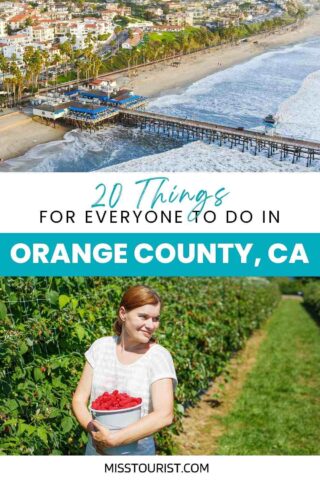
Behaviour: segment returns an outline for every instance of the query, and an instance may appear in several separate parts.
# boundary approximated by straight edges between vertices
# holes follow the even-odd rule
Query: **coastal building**
[[[73,46],[73,47],[75,50],[82,49],[86,47],[86,40],[87,36],[82,32],[80,33],[75,34],[71,35],[74,37],[75,42]],[[58,35],[58,38],[59,44],[62,44],[70,41],[70,37],[66,35]]]
[[[148,5],[152,3],[151,0],[137,0],[134,2],[138,5]],[[168,1],[169,0],[164,0],[164,2]]]
[[[117,84],[116,80],[112,78],[107,78],[109,79],[96,79],[90,82],[89,84],[89,88],[93,90],[99,89],[100,90],[107,92],[109,96],[110,96],[118,90]]]
[[[45,103],[40,105],[33,108],[33,115],[55,121],[65,116],[71,103],[72,102],[65,102],[65,103],[47,104]]]
[[[23,28],[25,24],[26,20],[30,18],[30,14],[28,13],[24,13],[16,15],[9,19],[8,23],[11,29],[14,30],[18,30]]]
[[[2,47],[2,51],[5,58],[10,59],[11,59],[14,54],[17,59],[18,60],[23,60],[24,50],[25,52],[25,47],[24,45],[14,44],[10,45],[2,44],[1,42]]]
[[[130,23],[126,26],[129,28],[138,28],[144,30],[148,30],[152,28],[153,27],[153,23],[154,22],[145,20],[146,21],[132,22],[128,22]]]
[[[54,29],[53,27],[35,26],[36,27],[32,27],[33,39],[34,42],[42,43],[47,42],[53,42],[54,38]]]
[[[188,6],[186,10],[186,14],[187,14],[193,18],[193,22],[198,24],[206,20],[209,16],[209,12],[207,8],[203,6],[199,5],[201,6]]]
[[[69,11],[68,5],[66,3],[62,3],[58,4],[59,3],[53,3],[48,6],[48,13],[50,14],[50,18],[59,19],[63,20],[66,19],[71,19],[73,15]]]
[[[17,14],[17,13],[22,11],[25,9],[22,6],[14,2],[5,1],[0,3],[0,12],[5,12],[9,15]]]
[[[86,18],[84,19],[83,32],[86,36],[90,33],[97,35],[101,34],[102,35],[106,33],[111,33],[113,30],[113,26],[108,23],[99,19],[92,17],[94,18]]]
[[[104,10],[100,12],[101,18],[104,21],[110,23],[112,23],[113,18],[117,15],[115,12],[109,12],[108,10]]]
[[[193,24],[193,15],[190,13],[184,13],[180,12],[178,13],[172,13],[165,15],[165,20],[167,24],[174,26],[180,26],[187,25],[192,26]]]
[[[73,21],[72,23],[68,22],[59,22],[59,24],[57,24],[56,31],[57,36],[64,34],[65,35],[69,34],[72,36],[76,36],[76,37],[85,35],[84,34],[84,29],[85,25],[84,23],[79,21],[75,22]]]
[[[135,47],[142,41],[143,37],[143,33],[142,29],[135,28],[137,29],[131,29],[131,37],[126,40],[126,41],[122,43],[122,48],[125,49],[131,49],[134,47]]]
[[[129,6],[117,4],[106,4],[104,9],[103,12],[104,14],[108,13],[112,13],[116,15],[125,16],[131,16],[131,7]]]
[[[174,11],[175,12],[183,10],[185,7],[182,3],[178,2],[174,2],[170,1],[166,4],[170,12]]]
[[[24,33],[19,33],[17,34],[12,35],[5,37],[5,39],[4,40],[7,45],[11,45],[24,44],[28,41],[28,35]]]

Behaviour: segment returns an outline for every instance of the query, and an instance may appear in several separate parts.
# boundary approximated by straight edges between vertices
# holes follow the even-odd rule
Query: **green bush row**
[[[320,282],[318,281],[314,281],[309,283],[305,286],[303,290],[304,300],[304,304],[319,320],[320,318]]]
[[[181,420],[185,407],[196,403],[199,396],[222,371],[228,359],[243,346],[246,339],[274,309],[279,299],[278,286],[263,279],[173,278],[29,278],[0,278],[0,454],[82,454],[87,439],[71,413],[71,398],[80,376],[84,363],[84,353],[94,340],[102,336],[112,334],[112,327],[122,293],[129,285],[140,283],[148,284],[162,295],[164,302],[161,325],[157,333],[157,340],[172,353],[179,381],[176,395],[175,424],[156,435],[157,447],[159,454],[171,454],[173,445],[172,434],[181,430]]]
[[[285,295],[295,295],[300,294],[304,291],[305,282],[303,278],[278,277],[274,277],[271,281],[277,284],[279,288],[281,293]]]

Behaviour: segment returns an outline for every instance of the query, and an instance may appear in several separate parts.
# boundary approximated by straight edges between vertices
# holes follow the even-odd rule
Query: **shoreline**
[[[316,12],[305,19],[301,25],[296,25],[276,33],[261,34],[249,37],[247,41],[236,44],[229,44],[212,48],[203,52],[182,56],[180,65],[176,67],[163,63],[149,66],[139,70],[137,76],[130,79],[128,86],[138,94],[152,98],[170,94],[178,94],[181,89],[189,86],[195,82],[213,74],[249,60],[268,51],[298,43],[313,37],[320,36],[320,12]],[[54,128],[35,121],[27,114],[20,112],[14,112],[7,115],[0,116],[0,134],[1,140],[0,159],[6,161],[23,155],[35,146],[62,139],[71,128],[58,125]],[[7,170],[1,166],[9,165],[0,161],[0,170]]]
[[[169,94],[174,94],[196,82],[208,76],[245,62],[257,56],[272,50],[298,43],[316,36],[320,36],[320,11],[309,16],[299,25],[294,25],[278,32],[259,34],[254,36],[248,37],[247,41],[236,44],[230,44],[214,47],[209,50],[181,57],[181,62],[178,68],[163,64],[159,64],[139,70],[137,75],[128,85],[138,94],[147,96],[152,98]]]
[[[61,140],[68,131],[71,129],[57,124],[55,128],[33,120],[31,116],[19,111],[20,112],[13,112],[0,117],[0,135],[1,141],[0,154],[0,158],[4,162],[0,161],[0,170],[2,165],[5,165],[5,161],[24,155],[27,152],[33,147],[41,144],[45,144],[52,141]],[[1,138],[3,134],[4,138]]]

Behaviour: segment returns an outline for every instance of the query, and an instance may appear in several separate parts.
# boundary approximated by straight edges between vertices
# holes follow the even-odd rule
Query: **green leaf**
[[[62,431],[64,433],[68,433],[71,429],[72,431],[73,426],[73,422],[71,418],[69,417],[64,417],[61,423]]]
[[[18,428],[17,433],[18,435],[22,435],[25,430],[26,432],[27,426],[25,423],[21,422],[18,423]]]
[[[57,305],[59,300],[59,296],[58,292],[51,290],[53,291],[48,291],[46,294],[46,298],[49,303],[53,305]]]
[[[68,400],[66,398],[62,398],[60,401],[60,409],[63,410],[68,403]]]
[[[57,449],[53,449],[51,453],[51,455],[63,455],[63,452]]]
[[[184,414],[185,409],[184,408],[182,404],[178,404],[177,407],[178,412],[182,414]]]
[[[42,426],[37,428],[37,435],[42,441],[43,442],[47,445],[48,444],[48,440],[47,433],[45,427]]]
[[[26,343],[25,342],[21,342],[19,345],[19,352],[22,356],[23,355],[28,351],[28,347]]]
[[[81,342],[84,337],[86,333],[86,331],[82,325],[78,324],[76,324],[74,328],[77,335],[80,341]]]
[[[5,402],[6,408],[7,406],[10,411],[15,410],[19,407],[19,405],[17,401],[12,399],[10,399]]]
[[[88,441],[88,437],[86,433],[83,431],[81,434],[81,440],[84,444],[85,443]]]
[[[26,341],[27,345],[31,347],[33,346],[33,341],[28,337],[27,336]]]
[[[71,298],[69,296],[65,295],[60,295],[59,298],[59,306],[61,309],[65,307],[71,300]]]
[[[61,376],[57,377],[56,377],[52,379],[52,385],[54,388],[58,388],[63,387],[63,383],[61,381]]]
[[[7,311],[6,307],[4,303],[0,302],[0,320],[4,320],[5,319],[7,315]]]
[[[36,428],[35,426],[31,425],[25,425],[25,428],[28,434],[28,435],[32,435],[35,432]]]
[[[78,303],[79,303],[77,299],[73,298],[71,301],[73,310],[75,310],[78,305]]]
[[[58,417],[61,413],[61,411],[57,408],[52,408],[49,415],[49,418],[54,418]]]
[[[35,381],[39,381],[42,380],[43,376],[43,374],[40,368],[36,367],[35,369],[34,367],[33,373]]]

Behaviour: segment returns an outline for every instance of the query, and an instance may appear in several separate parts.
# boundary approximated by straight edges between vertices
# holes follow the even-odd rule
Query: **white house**
[[[109,79],[96,79],[90,82],[89,84],[89,88],[93,90],[98,90],[96,89],[106,92],[109,96],[113,93],[116,93],[118,90],[118,88],[116,80],[112,78],[107,78]]]
[[[4,39],[7,44],[7,45],[24,44],[28,41],[28,37],[26,34],[18,33],[20,34],[10,35],[8,36]]]
[[[66,104],[42,104],[33,108],[33,115],[52,120],[56,120],[60,118],[64,117],[68,110],[69,103],[64,103]]]
[[[54,39],[54,28],[52,27],[37,26],[33,27],[33,41],[36,42],[42,43],[43,42],[52,42]]]
[[[131,22],[126,26],[129,28],[133,28],[148,29],[154,26],[152,21],[139,21],[141,22],[131,23]]]
[[[25,52],[25,46],[17,44],[12,44],[14,45],[7,45],[3,46],[2,51],[3,49],[3,54],[6,58],[10,59],[14,54],[18,60],[23,60],[24,50]]]
[[[83,49],[87,46],[86,44],[86,40],[87,36],[81,34],[76,36],[76,42],[74,47],[77,51],[79,49]]]

